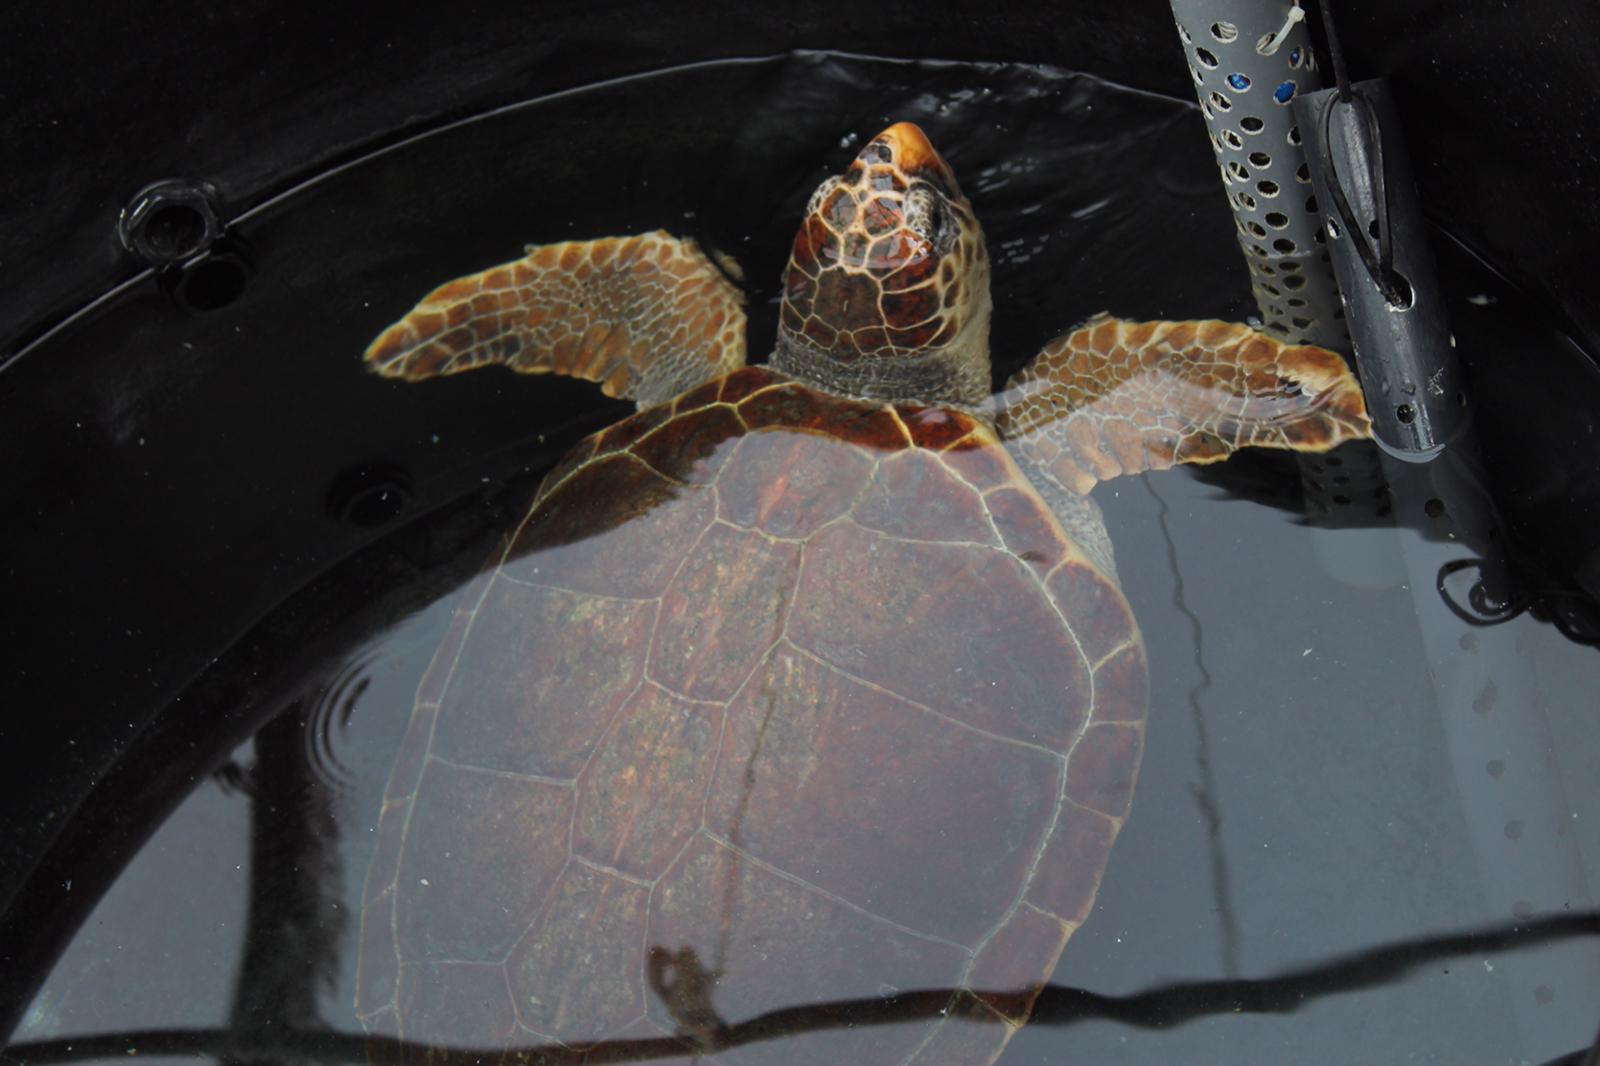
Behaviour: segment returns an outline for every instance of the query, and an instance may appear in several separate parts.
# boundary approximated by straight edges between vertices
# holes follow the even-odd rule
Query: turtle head
[[[980,403],[988,389],[989,264],[981,228],[951,169],[917,126],[901,121],[871,140],[842,175],[825,179],[810,198],[785,274],[778,350],[773,362],[781,369],[842,392],[865,397],[931,403]]]

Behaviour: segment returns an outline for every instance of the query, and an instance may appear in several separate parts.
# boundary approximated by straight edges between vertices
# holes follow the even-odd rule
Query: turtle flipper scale
[[[528,247],[525,258],[451,281],[429,294],[407,315],[383,332],[368,348],[365,361],[377,374],[414,381],[500,363],[522,373],[556,373],[600,383],[606,395],[630,398],[647,407],[744,365],[746,353],[743,295],[692,241],[658,232]]]
[[[1182,462],[1215,463],[1248,446],[1323,452],[1351,439],[1370,439],[1371,428],[1358,382],[1337,354],[1319,347],[1288,345],[1242,325],[1212,320],[1181,322],[1131,322],[1101,315],[1050,343],[1010,381],[1001,399],[998,428],[1031,472],[1061,489],[1081,496],[1099,481],[1125,473],[1165,469]]]

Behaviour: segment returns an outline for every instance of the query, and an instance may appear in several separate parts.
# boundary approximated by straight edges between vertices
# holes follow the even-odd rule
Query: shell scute
[[[704,491],[679,485],[625,452],[596,458],[545,495],[513,540],[503,569],[506,576],[532,584],[549,584],[554,580],[570,591],[637,599],[658,597],[681,561],[681,551],[698,537],[713,514],[714,502]]]
[[[1025,565],[1007,553],[967,546],[904,541],[874,534],[848,522],[824,528],[809,542],[788,625],[789,639],[828,663],[975,728],[1061,751],[1088,715],[1089,672],[1053,604]],[[938,654],[941,669],[927,670],[927,654]]]
[[[1021,883],[1057,802],[1062,766],[1052,754],[980,735],[885,691],[875,689],[787,645],[780,645],[729,712],[727,746],[707,803],[706,826],[714,835],[737,838],[747,853],[893,923],[973,946],[998,923],[1013,901],[1010,893],[994,892],[993,885]],[[928,847],[940,835],[963,842],[960,848]],[[895,737],[893,761],[886,762],[881,737]]]
[[[557,882],[543,920],[522,940],[506,963],[506,978],[520,1022],[539,1033],[598,1033],[614,1032],[644,1012],[645,990],[641,981],[649,888],[579,863],[571,863]]]
[[[752,433],[741,441],[728,469],[718,482],[719,514],[725,521],[775,537],[804,538],[849,509],[865,484],[874,460],[861,447],[826,434],[769,429]]]
[[[723,716],[721,708],[691,702],[649,683],[633,694],[578,780],[572,851],[575,855],[643,880],[660,876],[695,829],[704,794],[702,782],[710,771]]]
[[[936,457],[921,449],[908,449],[879,461],[870,482],[851,514],[853,521],[865,527],[894,537],[952,542],[963,542],[997,546],[994,527],[990,523],[981,497],[973,488],[955,477]]]
[[[745,433],[745,426],[731,407],[718,405],[675,415],[630,447],[631,453],[652,468],[671,479],[693,485],[710,484],[731,452],[735,442]]]

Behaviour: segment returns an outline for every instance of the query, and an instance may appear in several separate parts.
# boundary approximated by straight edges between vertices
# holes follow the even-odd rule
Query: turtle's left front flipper
[[[599,383],[606,395],[634,399],[643,407],[665,400],[745,365],[746,347],[743,295],[693,241],[660,232],[528,247],[525,258],[443,284],[370,344],[365,357],[370,368],[383,375],[414,381],[500,363],[522,373],[556,373]]]
[[[1323,452],[1352,439],[1370,439],[1371,431],[1359,383],[1337,354],[1319,347],[1286,345],[1246,326],[1215,321],[1131,322],[1102,315],[1050,343],[1010,381],[1001,399],[997,428],[1032,474],[1069,493],[1082,496],[1098,482],[1121,474],[1164,469],[1181,462],[1211,463],[1249,446]]]

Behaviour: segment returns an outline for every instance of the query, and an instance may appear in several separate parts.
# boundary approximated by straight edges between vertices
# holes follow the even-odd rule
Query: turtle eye
[[[949,212],[942,196],[927,185],[914,185],[907,193],[904,202],[904,223],[906,228],[942,252],[947,247],[951,226]]]
[[[819,211],[827,196],[840,184],[841,180],[840,176],[830,176],[822,181],[811,195],[805,210],[806,215],[814,215]]]

